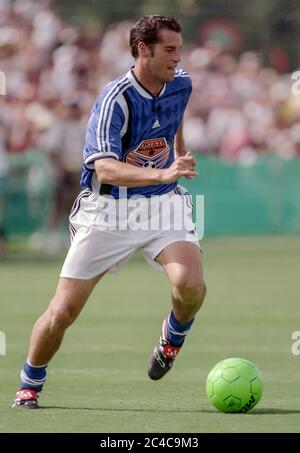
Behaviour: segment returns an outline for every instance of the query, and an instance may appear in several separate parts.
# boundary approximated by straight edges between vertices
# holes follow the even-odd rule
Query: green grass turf
[[[208,432],[300,432],[300,357],[291,354],[291,332],[300,330],[299,311],[299,267],[300,237],[267,237],[205,240],[203,244],[205,272],[209,290],[206,302],[173,369],[162,381],[156,382],[149,380],[146,373],[148,358],[159,337],[161,324],[170,307],[169,286],[164,276],[156,272],[140,260],[131,261],[118,276],[107,276],[97,287],[80,317],[67,333],[62,347],[49,366],[47,384],[40,401],[42,409],[37,411],[15,411],[9,407],[17,385],[20,368],[26,356],[28,341],[33,322],[46,307],[55,287],[60,264],[52,263],[0,263],[1,292],[0,313],[0,330],[5,331],[7,342],[7,356],[0,356],[0,432]],[[217,361],[230,356],[244,357],[256,364],[264,376],[264,394],[259,404],[248,414],[223,414],[216,411],[205,397],[205,382],[208,372]]]

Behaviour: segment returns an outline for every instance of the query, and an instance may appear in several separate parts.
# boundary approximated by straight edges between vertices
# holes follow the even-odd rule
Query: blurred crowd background
[[[6,75],[6,93],[0,97],[0,255],[5,253],[5,217],[7,210],[7,194],[13,194],[20,189],[33,195],[48,187],[49,193],[48,206],[50,213],[42,226],[54,234],[66,221],[67,213],[79,187],[86,122],[96,96],[106,83],[124,73],[134,64],[127,45],[130,27],[141,15],[154,13],[172,15],[180,18],[185,28],[184,36],[185,40],[181,64],[191,75],[194,89],[185,118],[185,135],[188,147],[197,153],[239,165],[253,165],[262,156],[275,154],[284,160],[298,159],[300,155],[300,97],[292,93],[292,73],[297,71],[300,46],[300,5],[293,1],[262,0],[236,1],[167,0],[155,1],[121,0],[68,1],[0,0],[0,71]]]

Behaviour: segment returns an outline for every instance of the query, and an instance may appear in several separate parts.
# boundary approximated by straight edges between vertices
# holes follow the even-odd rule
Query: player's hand
[[[192,166],[193,164],[193,170],[195,170],[196,166],[196,161],[190,151],[188,151],[185,155],[184,157],[188,157],[191,163]],[[185,176],[186,179],[193,179],[194,176],[189,176]],[[196,174],[195,177],[196,176],[200,175],[196,172]]]
[[[196,176],[198,176],[198,172],[195,172],[196,162],[191,153],[187,151],[187,154],[183,156],[176,159],[171,166],[167,169],[163,170],[163,183],[169,183],[176,182],[180,177],[184,177],[187,179],[192,179]]]
[[[189,151],[187,151],[187,152],[183,157],[187,158],[188,156],[188,158],[191,162],[193,166],[194,169],[196,166],[196,161],[193,156],[191,152]]]

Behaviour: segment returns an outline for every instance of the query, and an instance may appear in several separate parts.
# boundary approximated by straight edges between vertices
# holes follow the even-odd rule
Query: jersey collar
[[[132,67],[127,73],[127,77],[130,81],[136,90],[144,97],[148,99],[154,99],[154,98],[162,96],[164,94],[166,87],[166,82],[163,86],[161,90],[157,96],[153,96],[138,80],[135,75]]]

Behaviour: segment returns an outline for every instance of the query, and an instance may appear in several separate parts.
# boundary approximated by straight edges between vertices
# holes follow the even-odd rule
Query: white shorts
[[[200,247],[195,226],[192,220],[192,212],[193,208],[191,198],[187,191],[181,186],[177,186],[174,190],[166,194],[149,198],[140,197],[133,199],[122,199],[116,200],[106,195],[102,196],[97,195],[88,189],[83,190],[76,199],[71,210],[70,218],[71,245],[61,271],[60,277],[79,279],[90,279],[108,270],[117,273],[121,266],[127,262],[134,252],[140,249],[146,260],[157,270],[163,271],[162,267],[155,259],[166,246],[178,241],[189,241]]]

